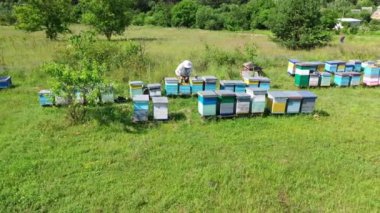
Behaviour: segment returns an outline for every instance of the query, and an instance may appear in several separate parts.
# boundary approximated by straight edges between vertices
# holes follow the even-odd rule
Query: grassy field
[[[37,92],[49,85],[49,78],[38,69],[42,63],[51,60],[55,52],[65,47],[68,35],[55,42],[46,40],[43,33],[26,34],[11,27],[0,27],[0,66],[7,68],[4,74],[11,74],[16,85],[13,89],[0,91],[0,212],[29,211],[74,212],[88,211],[159,212],[229,212],[233,211],[248,212],[332,212],[376,212],[380,210],[380,88],[342,88],[312,89],[318,96],[317,115],[275,116],[221,120],[202,120],[197,112],[196,98],[170,99],[171,118],[170,122],[135,125],[131,123],[131,104],[100,108],[90,114],[91,119],[84,124],[73,126],[66,121],[64,108],[41,108],[38,103]],[[160,81],[165,76],[173,76],[173,71],[181,60],[195,57],[203,53],[206,43],[229,51],[254,42],[258,49],[259,60],[276,89],[295,89],[292,79],[286,75],[287,58],[298,58],[304,60],[349,59],[379,59],[378,47],[380,36],[350,36],[343,46],[334,41],[331,46],[311,51],[288,51],[278,46],[270,40],[267,33],[253,33],[213,32],[197,30],[136,27],[128,30],[125,35],[117,37],[114,42],[125,42],[126,38],[142,42],[146,48],[147,53],[158,65],[140,76],[148,81]],[[226,67],[212,67],[205,71],[194,70],[199,75],[214,74],[221,78],[226,76]],[[125,67],[125,72],[109,73],[108,78],[122,84],[122,73],[132,76]],[[82,27],[74,26],[74,31],[78,32]],[[236,65],[236,73],[241,68]]]

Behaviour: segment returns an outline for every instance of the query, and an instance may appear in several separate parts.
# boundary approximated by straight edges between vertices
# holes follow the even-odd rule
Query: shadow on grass
[[[323,117],[327,117],[331,115],[327,112],[323,110],[316,110],[311,114],[314,116]]]

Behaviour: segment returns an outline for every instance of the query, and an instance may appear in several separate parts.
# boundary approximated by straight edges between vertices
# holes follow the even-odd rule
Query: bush
[[[196,24],[200,29],[215,30],[219,30],[223,28],[223,23],[222,18],[218,15],[214,9],[208,6],[204,6],[199,8],[196,14]]]
[[[4,2],[0,2],[0,25],[11,25],[15,23],[16,22],[16,18],[14,17],[12,7],[13,7],[13,3]]]
[[[148,16],[146,22],[147,24],[151,24],[153,25],[167,27],[171,26],[171,6],[167,4],[161,2],[156,4],[155,4],[152,10]]]
[[[338,13],[334,10],[330,9],[324,9],[323,11],[322,9],[321,23],[324,29],[328,29],[331,30],[336,26],[338,17],[339,17]]]
[[[246,6],[245,5],[229,4],[222,4],[222,5],[218,10],[218,12],[223,19],[224,29],[231,30],[229,31],[247,30],[250,28],[249,13]]]
[[[179,27],[194,27],[196,23],[196,15],[199,4],[194,0],[183,0],[174,6],[171,11],[172,11],[172,16],[171,20],[172,26]]]
[[[145,23],[146,14],[144,13],[139,13],[133,17],[131,24],[137,26],[143,26]]]
[[[269,17],[272,16],[274,11],[273,8],[275,5],[273,1],[271,0],[251,0],[247,5],[247,9],[250,14],[249,13],[250,19],[250,25],[251,29],[268,29],[269,27]]]

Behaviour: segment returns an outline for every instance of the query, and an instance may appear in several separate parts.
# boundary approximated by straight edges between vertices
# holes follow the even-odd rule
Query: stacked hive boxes
[[[54,98],[52,92],[49,90],[41,90],[39,93],[39,101],[41,106],[53,106],[53,102]]]
[[[357,72],[349,72],[350,78],[350,80],[349,85],[352,86],[359,86],[360,84],[361,77],[361,73]]]
[[[133,104],[134,108],[133,121],[136,122],[146,121],[148,120],[149,108],[149,96],[147,95],[136,95],[134,96],[133,97]]]
[[[131,81],[130,83],[129,81],[130,91],[130,97],[133,98],[133,96],[138,95],[142,95],[143,93],[143,85],[144,85],[142,81]]]
[[[234,92],[235,88],[235,85],[234,81],[230,80],[221,80],[220,83],[220,90],[228,90]]]
[[[336,72],[343,72],[345,71],[345,67],[346,63],[343,61],[335,60],[337,61],[327,61],[325,65],[325,70],[329,72],[335,73]]]
[[[0,77],[0,89],[3,89],[11,87],[12,85],[11,77],[9,76],[5,76],[7,77]]]
[[[204,90],[207,91],[216,91],[216,88],[217,78],[213,76],[206,76],[202,77],[202,78],[204,82]]]
[[[154,119],[157,120],[167,120],[168,118],[168,98],[166,97],[152,97],[153,107],[153,111]]]
[[[234,91],[237,93],[245,93],[246,86],[244,82],[245,81],[240,80],[236,80],[232,82],[234,82]]]
[[[376,62],[372,61],[366,61],[362,63],[362,71],[366,69],[368,66],[372,66],[376,64]]]
[[[152,83],[154,84],[148,84],[147,87],[149,91],[149,96],[152,97],[160,97],[161,95],[161,84],[157,83]]]
[[[314,93],[307,91],[301,91],[297,92],[302,96],[301,110],[299,111],[302,113],[312,113],[314,111],[315,107],[315,105],[317,97]]]
[[[295,75],[296,68],[296,64],[300,62],[299,60],[295,59],[289,59],[288,62],[288,69],[287,71],[289,75]]]
[[[233,92],[226,90],[220,90],[215,92],[218,96],[218,99],[217,114],[223,117],[229,116],[233,116],[235,113],[235,104],[236,94]]]
[[[244,77],[244,81],[247,87],[252,88],[258,88],[259,86],[259,79],[258,79],[254,77]]]
[[[251,96],[251,113],[254,114],[259,113],[263,113],[265,112],[266,102],[266,97],[267,91],[266,89],[258,88],[248,88],[246,89],[247,93]]]
[[[351,62],[347,62],[345,68],[345,72],[351,72],[355,71],[355,63]]]
[[[286,113],[289,114],[296,114],[300,113],[301,104],[302,100],[302,96],[298,92],[290,91],[286,91],[287,98],[287,102]]]
[[[349,86],[350,78],[350,74],[345,72],[337,72],[336,74],[335,72],[334,82],[337,86],[341,86],[341,87],[345,86]]]
[[[236,114],[240,115],[245,114],[249,114],[250,110],[251,96],[249,94],[243,93],[236,93]]]
[[[321,72],[319,73],[320,77],[320,81],[319,79],[320,85],[322,87],[327,87],[331,86],[331,73],[327,72]]]
[[[259,82],[259,88],[260,88],[268,90],[270,89],[270,79],[265,77],[255,77],[255,80]]]
[[[213,91],[200,91],[202,92],[198,92],[198,111],[203,117],[210,116],[214,116],[216,115],[217,101],[217,94]]]
[[[280,91],[270,91],[272,92],[268,92],[267,106],[269,110],[272,114],[285,114],[286,110],[286,105],[288,97],[288,95],[286,92]]]
[[[180,82],[179,89],[179,94],[182,95],[191,95],[191,88],[189,83],[182,82],[181,84]]]
[[[359,60],[351,60],[348,62],[354,64],[354,70],[352,71],[357,72],[361,72],[362,66],[362,62]]]
[[[313,72],[315,73],[311,73],[309,79],[309,87],[318,87],[319,85],[319,79],[320,77],[318,72]]]
[[[178,79],[174,77],[168,77],[164,79],[165,81],[165,91],[166,95],[170,96],[171,95],[178,95]]]
[[[201,91],[203,91],[203,80],[199,78],[193,77],[190,79],[191,89],[192,94],[196,94]]]
[[[380,67],[374,65],[370,65],[366,67],[364,71],[363,83],[368,86],[375,86],[380,84],[379,80],[380,78]]]
[[[298,63],[296,66],[295,81],[295,85],[298,87],[308,87],[309,85],[310,74],[312,70],[316,70],[315,66],[313,64],[306,62],[302,62],[304,63]]]

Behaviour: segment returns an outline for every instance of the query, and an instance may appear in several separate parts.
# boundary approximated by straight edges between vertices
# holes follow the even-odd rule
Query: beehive
[[[216,91],[216,88],[217,78],[213,76],[205,76],[201,78],[204,80],[204,90],[207,91]]]
[[[53,103],[54,97],[51,91],[49,90],[41,90],[41,92],[40,90],[38,94],[39,96],[39,102],[41,106],[53,106]]]
[[[350,80],[349,85],[352,86],[359,86],[360,84],[361,77],[361,73],[357,72],[349,72],[350,78]]]
[[[160,97],[161,95],[161,85],[158,83],[154,83],[152,84],[148,84],[147,87],[149,92],[149,96],[152,97]]]
[[[315,105],[317,97],[314,93],[307,91],[301,91],[297,92],[302,96],[301,110],[299,111],[302,113],[312,113],[314,111],[315,107]]]
[[[299,60],[295,59],[289,59],[288,62],[288,67],[287,71],[289,75],[295,75],[296,68],[296,64],[300,62]]]
[[[4,77],[0,77],[0,89],[10,88],[12,85],[12,81],[10,76],[6,76]]]
[[[198,92],[198,111],[203,117],[210,116],[216,116],[217,100],[217,94],[213,91],[200,91],[202,92]]]
[[[83,104],[85,103],[85,99],[83,94],[84,93],[78,90],[76,92],[75,90],[74,96],[75,94],[74,101],[76,103]]]
[[[107,87],[102,90],[100,95],[100,99],[103,104],[108,103],[114,103],[114,97],[113,88],[111,87]]]
[[[296,66],[296,72],[294,82],[295,80],[295,85],[298,87],[308,87],[309,85],[310,74],[313,70],[317,70],[316,69],[312,63],[308,62],[304,62],[302,63],[298,63]]]
[[[235,85],[234,81],[230,80],[221,80],[220,83],[220,90],[228,90],[234,92],[235,88]]]
[[[333,61],[327,61],[325,64],[325,70],[329,72],[335,73],[336,72],[344,72],[345,70],[345,68],[346,62],[337,60]]]
[[[141,81],[131,81],[130,83],[129,81],[130,92],[130,96],[132,99],[134,95],[142,95],[143,93],[143,89],[144,83]]]
[[[167,120],[168,118],[168,98],[166,97],[152,97],[153,107],[153,115],[155,120]]]
[[[251,96],[251,113],[254,114],[259,113],[263,113],[265,112],[266,102],[266,97],[267,91],[266,89],[258,88],[248,88],[246,89],[247,93]]]
[[[325,70],[325,63],[321,62],[314,62],[317,68],[316,69],[317,72],[324,72]]]
[[[370,65],[365,68],[363,78],[363,83],[368,86],[375,86],[379,85],[380,73],[380,67],[374,65]]]
[[[177,78],[173,77],[167,77],[163,80],[165,80],[165,92],[167,96],[176,95],[178,95],[179,86],[179,82]]]
[[[235,110],[238,115],[244,114],[248,114],[250,113],[251,97],[249,94],[245,93],[236,93],[236,108]]]
[[[54,105],[59,106],[65,106],[69,104],[71,102],[68,100],[69,99],[62,96],[55,95],[54,98]]]
[[[347,62],[345,68],[345,72],[353,72],[355,69],[355,63],[349,62]]]
[[[282,91],[272,91],[268,92],[267,102],[267,106],[269,110],[272,114],[285,114],[286,110],[286,105],[288,97],[287,93]]]
[[[336,72],[335,75],[334,79],[334,83],[338,86],[342,87],[345,86],[349,86],[350,79],[350,75],[349,73],[341,72]]]
[[[191,87],[189,83],[182,82],[181,84],[180,82],[179,89],[179,94],[182,95],[191,95]]]
[[[133,105],[134,109],[133,114],[133,121],[136,122],[148,121],[149,109],[149,96],[147,95],[136,95],[134,96],[133,97]]]
[[[318,87],[319,85],[319,73],[317,72],[313,73],[311,73],[309,79],[309,87]]]
[[[265,89],[268,90],[270,89],[270,79],[265,77],[255,77],[255,79],[259,81],[259,88]]]
[[[199,92],[204,90],[203,87],[204,86],[203,83],[204,83],[202,79],[196,77],[192,77],[190,80],[191,90],[192,94],[197,94]]]
[[[350,63],[354,64],[354,70],[352,71],[357,72],[361,72],[362,70],[362,62],[359,60],[351,60],[347,62]]]
[[[366,61],[362,63],[362,69],[360,70],[365,71],[365,69],[369,66],[373,66],[377,63],[374,61]]]
[[[235,80],[233,81],[234,85],[234,92],[239,93],[245,93],[246,86],[244,82],[241,80]]]
[[[252,88],[259,88],[259,83],[260,83],[258,78],[256,77],[244,77],[244,81],[247,87]]]
[[[331,73],[327,72],[321,72],[319,73],[320,77],[319,84],[321,87],[327,87],[331,86]]]
[[[287,98],[286,113],[289,114],[296,114],[300,113],[301,105],[302,101],[302,97],[298,92],[292,91],[285,91],[287,92],[283,92],[286,94]]]
[[[236,94],[233,92],[226,90],[218,90],[220,91],[216,91],[216,93],[218,96],[217,115],[224,117],[227,116],[233,116],[235,113],[235,106]]]

